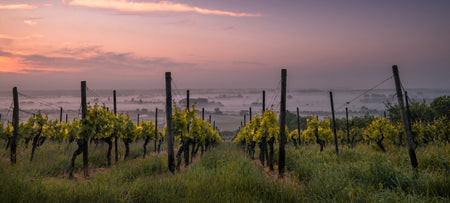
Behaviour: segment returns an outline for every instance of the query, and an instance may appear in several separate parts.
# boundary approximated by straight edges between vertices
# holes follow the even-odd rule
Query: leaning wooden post
[[[280,110],[280,114],[279,118],[280,122],[279,124],[280,129],[279,144],[279,174],[282,178],[284,173],[285,167],[285,150],[286,134],[285,130],[286,122],[286,84],[287,70],[282,68],[281,73],[281,93]]]
[[[65,121],[67,124],[68,120],[68,114],[66,114],[66,118]]]
[[[114,132],[115,134],[114,133],[115,139],[114,143],[115,151],[115,160],[117,164],[118,160],[118,138],[116,132]],[[117,117],[117,113],[116,96],[116,90],[113,90],[113,99],[114,113],[115,117]]]
[[[406,113],[408,120],[409,128],[412,129],[411,124],[411,117],[409,105],[409,98],[406,90],[405,93],[405,99],[406,109]]]
[[[346,124],[347,138],[347,143],[350,144],[350,140],[349,129],[349,124],[348,120],[349,122],[348,117],[348,107],[346,107]]]
[[[62,106],[61,108],[60,106],[60,124],[62,122],[63,110]]]
[[[85,178],[89,176],[88,165],[88,136],[91,136],[89,135],[84,135],[85,137],[83,140],[83,160],[84,172],[84,176]],[[86,99],[86,81],[82,81],[81,84],[81,97],[82,115],[82,120],[86,119],[87,110]]]
[[[297,107],[297,129],[299,137],[298,136],[299,145],[301,145],[301,140],[300,136],[301,138],[300,133],[300,118],[299,111],[299,107]]]
[[[330,90],[330,101],[331,105],[332,117],[333,130],[335,141],[336,155],[339,156],[338,144],[336,128],[335,115],[334,109],[333,96],[332,92]]]
[[[412,165],[414,170],[417,170],[418,166],[418,164],[415,151],[415,146],[413,140],[412,133],[408,120],[409,120],[405,110],[403,96],[401,86],[401,82],[399,76],[398,68],[397,65],[392,66],[394,81],[395,79],[395,84],[397,97],[400,110],[405,135],[407,140],[410,159]]]
[[[265,112],[265,90],[263,90],[262,93],[262,112]]]
[[[172,80],[171,77],[171,72],[167,72],[165,73],[166,91],[166,105],[167,133],[168,163],[168,167],[171,172],[174,173],[175,169],[174,154],[173,146],[174,138],[173,140],[172,111],[172,104],[171,83]]]
[[[10,158],[11,164],[16,164],[16,158],[17,142],[17,138],[19,130],[19,104],[17,87],[13,87],[13,98],[14,102],[13,113],[13,135],[11,139],[11,143],[10,145],[11,149],[11,153]]]
[[[157,150],[157,146],[158,134],[158,119],[157,121],[158,113],[158,108],[156,108],[155,111],[155,129],[154,136],[155,134],[154,147],[154,152],[158,151]]]

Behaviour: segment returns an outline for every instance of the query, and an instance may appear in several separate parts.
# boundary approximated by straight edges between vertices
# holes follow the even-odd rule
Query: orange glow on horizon
[[[26,4],[0,4],[0,10],[29,10],[37,8],[37,7],[32,5]]]
[[[26,73],[23,69],[22,65],[19,63],[19,59],[18,58],[14,58],[8,57],[0,56],[0,72],[19,73]]]

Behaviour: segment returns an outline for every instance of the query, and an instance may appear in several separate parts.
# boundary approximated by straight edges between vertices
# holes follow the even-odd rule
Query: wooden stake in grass
[[[249,123],[253,122],[252,121],[252,109],[253,108],[249,107]]]
[[[16,158],[17,142],[17,138],[19,130],[19,104],[17,87],[13,87],[13,101],[14,105],[13,110],[13,135],[11,139],[11,143],[10,145],[11,149],[11,153],[10,158],[11,164],[15,164],[16,162]]]
[[[265,90],[263,90],[262,93],[262,112],[265,112]]]
[[[201,117],[203,122],[204,120],[204,111],[205,113],[204,108],[202,108],[202,116]]]
[[[115,139],[114,143],[115,151],[115,161],[117,164],[118,160],[118,138],[116,134],[116,132],[114,132]],[[116,97],[116,90],[113,90],[113,96],[114,112],[115,116],[117,116],[117,112]]]
[[[301,145],[302,143],[301,144],[300,131],[300,118],[299,111],[299,107],[297,107],[297,129],[299,137],[298,138],[298,144]]]
[[[88,135],[85,135],[85,137],[83,140],[83,160],[84,172],[84,176],[85,178],[89,176],[88,165]],[[81,95],[82,117],[83,120],[86,119],[87,110],[86,97],[86,81],[82,81],[81,84]]]
[[[155,130],[154,134],[155,138],[154,143],[154,152],[157,152],[157,148],[158,132],[158,122],[157,118],[158,114],[158,108],[156,108],[155,111]]]
[[[347,143],[350,144],[350,140],[349,129],[349,124],[348,120],[349,122],[348,117],[348,107],[346,107],[346,124],[347,138]]]
[[[137,121],[136,125],[139,126],[140,124],[140,115],[138,112],[137,117]]]
[[[63,113],[63,109],[61,106],[60,109],[60,120],[59,120],[61,124],[62,120]]]
[[[405,95],[405,101],[406,109],[406,113],[408,120],[409,128],[412,129],[411,124],[411,117],[409,105],[409,99],[407,91],[404,91]]]
[[[408,121],[409,119],[405,110],[403,96],[401,86],[401,82],[399,76],[398,68],[395,64],[392,68],[393,72],[393,76],[395,81],[396,92],[402,120],[405,135],[407,140],[410,159],[412,165],[414,170],[417,170],[418,166],[418,164],[415,151],[415,147],[412,136],[412,132]]]
[[[184,156],[185,162],[185,166],[186,168],[189,164],[190,159],[189,158],[189,153],[190,149],[189,149],[191,141],[192,141],[189,137],[188,140],[184,141],[183,146],[184,144],[183,150],[184,148]],[[190,98],[190,91],[188,90],[186,90],[186,99],[187,99],[186,104],[186,108],[190,113],[190,106],[189,102]],[[188,134],[189,132],[189,124],[188,122],[187,129]]]
[[[73,174],[74,169],[75,165],[75,161],[78,155],[82,153],[83,153],[83,157],[84,175],[85,178],[89,176],[88,171],[88,145],[87,136],[89,135],[82,135],[82,137],[87,137],[82,139],[77,139],[77,143],[78,147],[76,151],[73,154],[72,159],[71,157],[71,162],[69,174],[69,178],[71,179],[74,177]],[[81,84],[81,96],[82,116],[82,120],[85,120],[87,111],[86,100],[86,81],[82,81]]]
[[[174,173],[175,169],[175,163],[174,156],[173,143],[174,141],[173,136],[172,115],[172,104],[171,83],[171,72],[166,72],[165,74],[166,90],[166,104],[167,134],[167,138],[168,158],[168,167],[171,172]]]
[[[189,101],[190,103],[189,99],[190,101],[190,91],[188,90],[186,90],[186,108],[189,112],[190,110],[190,106]]]
[[[330,101],[331,105],[332,117],[333,130],[335,141],[336,155],[339,156],[339,151],[338,146],[337,135],[336,128],[335,115],[334,108],[333,95],[331,91],[330,92]]]
[[[282,68],[281,73],[281,91],[280,112],[280,117],[279,115],[280,124],[279,149],[279,166],[278,170],[281,177],[283,177],[285,168],[285,150],[286,134],[285,130],[286,122],[286,88],[287,70]]]

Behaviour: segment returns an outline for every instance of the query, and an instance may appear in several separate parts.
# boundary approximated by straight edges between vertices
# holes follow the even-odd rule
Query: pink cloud
[[[236,17],[258,17],[262,14],[240,13],[228,11],[218,10],[213,10],[196,7],[185,4],[173,3],[169,1],[151,2],[136,2],[125,0],[74,0],[70,2],[69,1],[69,5],[76,6],[83,6],[87,7],[109,9],[118,10],[124,12],[194,12],[204,14],[218,15],[222,15]]]
[[[37,23],[35,21],[31,20],[25,20],[24,23],[28,25],[36,25]]]
[[[0,4],[0,10],[29,10],[37,8],[37,7],[32,5],[26,4]]]

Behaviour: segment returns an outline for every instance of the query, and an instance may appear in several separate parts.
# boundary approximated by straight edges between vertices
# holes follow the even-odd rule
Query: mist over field
[[[203,107],[206,112],[206,117],[211,116],[221,130],[234,131],[240,126],[244,114],[248,114],[250,106],[254,115],[262,113],[262,89],[191,89],[190,94],[190,106],[194,104],[199,116]],[[25,119],[39,111],[49,115],[49,119],[59,119],[61,106],[63,110],[63,121],[67,113],[69,120],[80,117],[80,90],[74,90],[22,90],[18,91],[23,95],[19,95],[19,102],[21,118]],[[341,90],[333,90],[336,115],[340,117],[345,117],[345,107],[349,108],[351,117],[368,114],[383,116],[386,103],[396,104],[397,100],[394,89],[377,89],[367,92],[367,90]],[[118,111],[130,115],[136,123],[138,113],[141,120],[154,120],[155,108],[159,109],[159,120],[163,127],[165,122],[164,114],[165,108],[165,90],[117,90],[117,105]],[[289,89],[287,93],[287,111],[295,113],[298,106],[301,116],[317,115],[321,117],[331,117],[331,110],[328,90],[312,89]],[[428,103],[438,96],[450,94],[450,89],[412,89],[408,91],[410,99],[420,102],[424,101]],[[92,104],[106,105],[111,111],[113,108],[113,90],[96,90],[90,89],[87,94],[87,101]],[[12,93],[4,91],[0,93],[0,113],[4,121],[11,118],[12,114],[10,108],[12,101]],[[266,89],[266,108],[279,112],[280,89]],[[173,102],[180,108],[186,108],[186,89],[173,89]],[[346,102],[356,99],[347,105]]]

